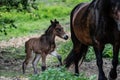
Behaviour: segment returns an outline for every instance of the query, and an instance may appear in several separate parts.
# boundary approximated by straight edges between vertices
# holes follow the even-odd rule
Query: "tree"
[[[11,19],[9,19],[3,18],[5,19],[0,19],[0,32],[5,33],[3,34],[7,35],[7,29],[16,28],[18,27],[14,24],[15,21]]]
[[[28,8],[31,7],[35,9],[38,9],[36,4],[35,1],[37,0],[0,0],[0,6],[6,6],[8,12],[9,11],[10,11],[11,8],[15,8],[18,9],[20,4],[22,5],[22,9],[26,10],[30,9]]]

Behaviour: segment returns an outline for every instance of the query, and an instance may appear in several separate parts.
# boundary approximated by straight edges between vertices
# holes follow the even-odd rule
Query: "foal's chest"
[[[56,46],[55,44],[48,44],[50,45],[45,45],[41,46],[41,50],[47,54],[48,54],[53,51],[54,51],[54,50]]]

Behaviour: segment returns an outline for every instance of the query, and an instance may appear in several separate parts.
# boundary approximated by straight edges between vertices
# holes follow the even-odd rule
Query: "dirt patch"
[[[98,68],[96,64],[96,60],[94,60],[90,62],[83,62],[83,63],[80,67],[79,65],[79,69],[80,73],[86,73],[84,74],[88,77],[95,75],[96,76],[96,80],[98,79]],[[111,64],[111,60],[109,59],[103,59],[104,63],[103,64],[103,68],[106,76],[107,78],[110,71],[112,65]],[[119,64],[117,69],[118,77],[116,80],[120,80],[120,66]],[[73,72],[74,70],[74,65],[73,65],[68,69]]]
[[[7,78],[3,76],[0,76],[0,80],[28,80],[28,78],[23,78],[26,76],[22,74],[22,66],[21,68],[23,60],[12,59],[8,59],[0,58],[0,64],[1,62],[0,69],[0,73],[2,72],[6,72],[7,70],[8,74],[10,72],[16,73],[15,74],[12,78],[8,77]],[[96,80],[97,80],[98,70],[96,65],[96,61],[94,60],[90,62],[83,62],[83,64],[79,67],[80,73],[85,73],[85,74],[87,77],[95,75],[96,76]],[[105,68],[103,68],[105,72],[106,76],[108,76],[109,70],[110,72],[111,64],[111,60],[109,59],[104,59],[104,62],[103,67]],[[29,64],[26,72],[26,75],[33,74],[33,71],[32,66],[33,65]],[[50,59],[53,58],[49,55],[47,59],[47,66],[51,66],[52,63],[52,66],[57,64],[59,63],[50,62]],[[120,80],[120,65],[119,65],[117,70],[118,74],[118,76],[117,80]],[[69,70],[73,72],[74,72],[74,66],[71,66]],[[38,68],[39,72],[41,72],[41,68],[39,63]]]

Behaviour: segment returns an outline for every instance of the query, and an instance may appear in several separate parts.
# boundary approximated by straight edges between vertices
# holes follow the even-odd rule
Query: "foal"
[[[36,73],[37,75],[37,66],[38,62],[40,59],[41,56],[42,58],[42,70],[43,72],[46,68],[46,57],[49,53],[50,54],[56,57],[57,57],[58,61],[59,60],[61,66],[62,64],[62,60],[61,62],[62,58],[61,57],[55,50],[56,45],[55,44],[55,36],[57,36],[63,39],[67,40],[68,38],[68,37],[59,23],[56,19],[53,21],[51,19],[51,24],[48,29],[47,29],[43,35],[40,36],[42,37],[36,38],[32,38],[25,42],[25,47],[26,57],[25,61],[24,61],[22,66],[23,72],[24,73],[25,73],[26,67],[30,60],[32,56],[32,52],[36,53],[35,54],[35,57],[32,63],[35,75]]]

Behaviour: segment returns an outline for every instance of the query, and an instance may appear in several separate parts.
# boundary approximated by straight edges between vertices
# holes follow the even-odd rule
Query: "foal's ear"
[[[53,23],[52,19],[51,21],[50,19],[51,25]]]
[[[54,21],[55,23],[59,23],[59,20],[58,22],[56,18]]]
[[[56,18],[54,21],[57,22]]]

